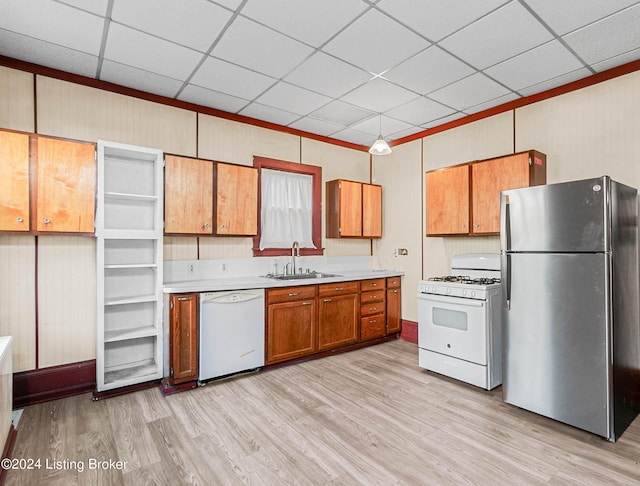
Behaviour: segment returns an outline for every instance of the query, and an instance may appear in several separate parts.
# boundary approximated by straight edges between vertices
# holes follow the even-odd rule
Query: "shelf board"
[[[163,235],[163,230],[157,230],[153,229],[147,230],[136,230],[116,228],[103,228],[96,230],[96,235],[106,240],[111,239],[115,240],[120,239],[125,239],[130,240],[132,239],[161,240]]]
[[[104,342],[114,342],[147,337],[157,336],[159,330],[154,326],[142,326],[130,329],[124,329],[109,331],[105,331],[104,336]]]
[[[104,196],[109,199],[128,200],[146,201],[150,201],[154,202],[158,200],[158,196],[145,195],[128,193],[110,192],[105,192]]]
[[[122,297],[105,299],[104,304],[106,306],[110,306],[117,305],[138,303],[149,302],[157,301],[157,297],[154,293],[150,295],[143,295],[126,297]]]
[[[154,269],[158,267],[158,264],[148,263],[141,263],[139,264],[105,264],[104,267],[106,269],[123,269],[144,268],[149,268]]]
[[[114,370],[107,370],[105,366],[104,380],[105,388],[110,388],[122,386],[139,382],[148,381],[153,379],[160,378],[162,374],[159,365],[154,362],[149,364],[141,364],[135,363],[130,366],[121,366]]]

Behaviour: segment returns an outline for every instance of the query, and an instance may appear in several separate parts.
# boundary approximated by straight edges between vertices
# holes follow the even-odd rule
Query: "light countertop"
[[[406,272],[393,270],[377,270],[366,269],[360,270],[337,271],[338,275],[332,277],[286,280],[278,280],[263,276],[233,276],[204,280],[196,280],[165,282],[163,289],[164,293],[206,292],[213,291],[241,290],[261,288],[273,288],[330,283],[398,276],[402,276]]]

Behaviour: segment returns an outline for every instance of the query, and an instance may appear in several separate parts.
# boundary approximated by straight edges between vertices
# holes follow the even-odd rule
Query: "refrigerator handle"
[[[509,251],[511,248],[511,239],[510,216],[510,199],[508,195],[502,194],[501,197],[501,208],[500,231],[501,249],[504,251]]]
[[[510,310],[511,302],[511,255],[507,254],[503,252],[501,255],[501,268],[503,273],[502,277],[505,302],[505,306],[507,310]]]

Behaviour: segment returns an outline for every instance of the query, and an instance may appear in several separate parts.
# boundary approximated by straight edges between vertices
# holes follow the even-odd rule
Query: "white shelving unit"
[[[97,389],[100,392],[162,378],[163,370],[162,286],[163,210],[163,153],[159,150],[103,141],[98,141],[98,180],[96,226],[97,248]]]

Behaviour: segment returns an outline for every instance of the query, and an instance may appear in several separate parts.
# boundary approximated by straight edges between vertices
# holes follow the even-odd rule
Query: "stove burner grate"
[[[428,278],[428,281],[443,282],[457,283],[466,284],[487,285],[496,284],[501,282],[500,278],[482,277],[484,278],[472,278],[468,276],[443,276],[441,277],[432,277]]]

